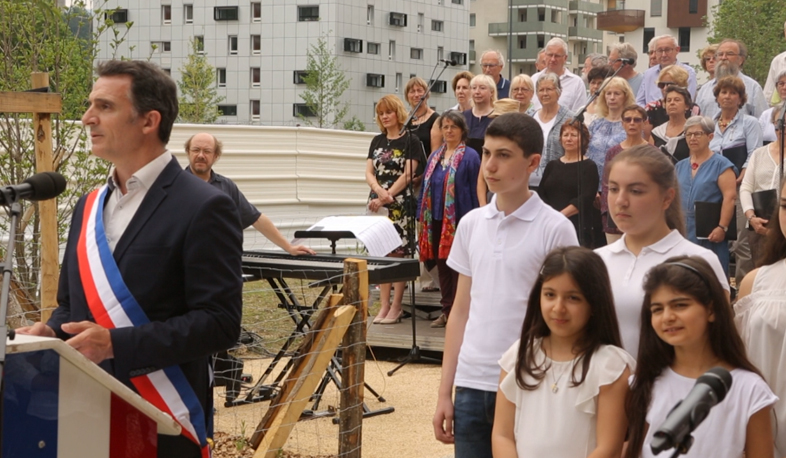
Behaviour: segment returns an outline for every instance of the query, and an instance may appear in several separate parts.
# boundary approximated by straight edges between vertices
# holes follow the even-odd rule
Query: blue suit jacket
[[[147,325],[110,330],[115,358],[100,363],[104,369],[133,389],[130,378],[173,365],[180,366],[206,411],[210,395],[208,366],[210,354],[233,347],[239,336],[242,304],[242,282],[241,271],[242,237],[237,208],[229,196],[183,170],[174,157],[152,186],[116,246],[113,255],[127,286],[151,321]],[[87,305],[78,270],[76,247],[83,220],[85,197],[82,197],[74,210],[59,282],[58,305],[47,324],[63,339],[70,337],[61,330],[62,323],[86,320],[95,321]],[[183,437],[159,436],[159,456],[178,457],[199,456],[198,449]]]

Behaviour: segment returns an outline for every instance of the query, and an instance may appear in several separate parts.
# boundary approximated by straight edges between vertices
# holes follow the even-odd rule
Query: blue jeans
[[[455,458],[492,458],[491,437],[497,392],[491,392],[462,387],[455,387],[454,414]]]

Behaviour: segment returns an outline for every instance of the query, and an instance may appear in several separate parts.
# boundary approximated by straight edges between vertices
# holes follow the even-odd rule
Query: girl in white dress
[[[627,380],[635,365],[633,358],[620,348],[621,343],[608,274],[600,257],[588,249],[579,247],[557,248],[547,256],[531,293],[520,339],[500,359],[501,373],[492,436],[492,450],[495,458],[559,457],[563,458],[620,457],[627,424],[624,408],[625,398],[629,391]]]
[[[694,443],[685,457],[773,458],[774,450],[771,423],[771,407],[777,399],[752,363],[748,359],[741,339],[734,326],[733,313],[724,291],[708,263],[699,256],[681,256],[671,258],[650,270],[644,284],[645,295],[641,311],[641,336],[636,371],[626,409],[631,424],[626,458],[653,457],[651,444],[654,433],[663,424],[672,408],[689,394],[700,376],[713,367],[721,367],[730,371],[733,381],[724,399],[710,411],[708,417],[693,431]],[[666,457],[674,453],[672,449],[656,455]]]
[[[778,420],[775,440],[778,456],[786,456],[786,306],[786,227],[786,200],[784,196],[785,186],[781,186],[778,214],[769,219],[767,236],[764,242],[763,257],[756,262],[760,267],[748,273],[740,284],[739,299],[734,306],[736,314],[735,320],[751,361],[760,368],[765,379],[774,390],[780,400],[774,404],[774,412]]]

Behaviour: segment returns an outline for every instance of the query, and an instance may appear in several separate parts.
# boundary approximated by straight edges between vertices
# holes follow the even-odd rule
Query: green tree
[[[30,89],[31,72],[49,72],[50,90],[62,96],[62,112],[52,118],[54,168],[65,176],[69,187],[58,198],[58,224],[62,239],[78,197],[106,180],[108,164],[90,154],[85,130],[80,122],[93,82],[92,68],[99,51],[98,45],[100,36],[115,27],[104,19],[103,1],[93,1],[93,11],[87,11],[84,1],[74,1],[72,9],[59,9],[53,0],[0,0],[0,91],[22,91]],[[34,174],[36,170],[31,114],[0,113],[0,183],[17,183]],[[29,296],[37,301],[40,264],[40,222],[37,204],[22,201],[23,215],[16,228],[18,236],[15,241],[15,278],[28,289]],[[0,222],[0,233],[8,233],[7,220]]]
[[[218,105],[224,98],[217,95],[217,91],[215,87],[215,68],[209,64],[206,55],[201,47],[201,43],[192,37],[189,44],[191,50],[186,61],[180,69],[181,79],[177,83],[180,90],[179,107],[179,121],[189,123],[214,123],[220,115]]]
[[[710,43],[717,43],[726,38],[732,38],[742,41],[748,49],[749,55],[744,65],[745,74],[755,79],[763,86],[766,80],[772,58],[786,49],[783,32],[783,25],[786,18],[786,1],[780,0],[725,0],[714,7],[714,19],[711,25],[712,29]]]
[[[309,126],[334,128],[343,124],[349,108],[348,102],[342,101],[343,94],[349,87],[351,79],[346,77],[337,57],[332,54],[328,47],[328,35],[319,37],[316,44],[312,44],[307,53],[306,75],[302,78],[307,88],[300,96],[317,120],[312,121],[310,117],[298,115]]]

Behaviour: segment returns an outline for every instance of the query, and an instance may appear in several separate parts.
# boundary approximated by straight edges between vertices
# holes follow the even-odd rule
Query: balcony
[[[569,11],[573,12],[573,11],[593,13],[599,13],[603,11],[603,6],[599,3],[593,3],[585,1],[577,0],[571,0],[569,3]]]
[[[599,30],[583,27],[569,27],[568,32],[568,39],[587,41],[602,41],[603,36],[603,32]]]
[[[510,59],[511,62],[518,63],[523,63],[527,62],[532,63],[536,62],[539,50],[538,48],[521,49],[514,46]]]
[[[512,6],[513,8],[530,6],[534,7],[541,6],[552,6],[562,8],[564,9],[565,5],[565,0],[512,0]]]
[[[618,10],[609,10],[597,13],[597,29],[619,33],[631,32],[643,27],[645,23],[645,10],[616,9]]]
[[[512,27],[512,35],[516,35],[532,33],[540,33],[553,36],[566,37],[567,29],[564,24],[560,24],[548,22],[513,22]],[[490,23],[488,27],[488,32],[489,36],[507,36],[509,28],[507,22],[503,23]]]

